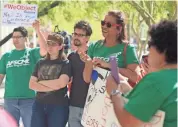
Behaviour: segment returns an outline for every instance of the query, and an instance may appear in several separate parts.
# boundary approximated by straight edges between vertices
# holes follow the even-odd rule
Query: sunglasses
[[[107,28],[111,28],[112,26],[116,26],[117,27],[122,25],[118,24],[112,24],[109,22],[107,22],[103,20],[102,19],[101,24],[103,27],[106,23]]]

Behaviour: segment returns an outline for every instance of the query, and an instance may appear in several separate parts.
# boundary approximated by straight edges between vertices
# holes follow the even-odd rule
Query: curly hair
[[[20,32],[21,33],[23,37],[28,37],[28,31],[26,30],[27,29],[21,26],[20,27],[14,28],[13,33],[16,32]]]
[[[166,57],[166,62],[169,63],[177,63],[177,21],[162,20],[157,24],[152,25],[148,32],[148,33],[150,36],[150,41],[148,43],[149,47],[154,46],[160,53],[164,53]]]
[[[81,29],[85,31],[86,31],[86,36],[91,36],[92,32],[92,29],[90,25],[87,21],[82,20],[78,22],[77,22],[74,27],[74,31],[76,29]]]

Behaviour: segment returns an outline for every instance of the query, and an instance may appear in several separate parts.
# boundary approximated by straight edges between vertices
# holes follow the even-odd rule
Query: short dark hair
[[[166,57],[166,62],[169,63],[177,63],[177,21],[162,20],[157,24],[152,25],[148,32],[148,33],[150,36],[151,37],[149,42],[148,43],[149,47],[154,46],[160,53],[164,53]]]
[[[21,33],[23,37],[28,37],[28,31],[26,30],[27,29],[21,26],[20,27],[14,28],[13,33],[16,32],[20,32]]]
[[[92,32],[92,30],[91,25],[86,21],[82,20],[78,22],[77,22],[74,27],[74,31],[76,29],[81,29],[85,31],[86,31],[86,36],[91,36]]]

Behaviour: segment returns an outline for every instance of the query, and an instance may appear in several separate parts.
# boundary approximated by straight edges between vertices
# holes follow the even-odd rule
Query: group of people
[[[149,121],[156,112],[156,111],[161,110],[165,112],[164,127],[176,127],[177,123],[177,37],[177,22],[165,20],[151,27],[149,31],[150,38],[149,45],[148,65],[145,66],[148,73],[145,77],[138,82],[138,78],[140,74],[140,65],[134,46],[128,44],[125,20],[124,14],[120,11],[116,10],[112,10],[107,13],[101,23],[101,28],[104,39],[95,42],[88,45],[92,31],[91,25],[86,21],[81,20],[74,25],[74,31],[72,34],[72,43],[74,51],[67,56],[64,52],[64,39],[60,34],[50,33],[46,38],[41,31],[39,21],[34,21],[33,26],[39,38],[38,42],[39,46],[38,48],[26,48],[25,45],[28,35],[27,30],[23,27],[18,27],[13,30],[12,38],[15,49],[4,54],[0,61],[0,83],[5,79],[4,109],[9,112],[18,125],[21,116],[24,126],[25,127],[65,127],[67,123],[69,127],[82,127],[81,121],[93,69],[97,66],[105,69],[110,70],[109,57],[114,55],[117,60],[121,84],[118,85],[112,76],[108,76],[106,84],[106,89],[112,100],[116,116],[122,127],[138,127]],[[131,82],[138,83],[132,88],[130,84]],[[68,94],[68,85],[71,82],[69,97]],[[125,103],[124,98],[130,99]],[[154,68],[154,72],[150,72],[152,68]]]

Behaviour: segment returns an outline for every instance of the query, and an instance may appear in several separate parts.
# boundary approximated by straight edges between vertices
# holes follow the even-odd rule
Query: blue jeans
[[[9,112],[11,115],[11,117],[12,115],[18,124],[19,124],[20,116],[22,119],[22,121],[24,125],[24,127],[30,127],[31,120],[32,110],[32,106],[34,102],[34,99],[4,99],[4,106],[5,110]]]
[[[72,106],[70,106],[69,109],[69,122],[68,120],[69,127],[83,127],[81,124],[81,120],[83,113],[83,108],[76,107]]]
[[[31,123],[31,127],[65,127],[68,120],[69,110],[69,106],[64,106],[48,104],[43,104],[37,101],[36,100],[33,106],[32,117]]]

